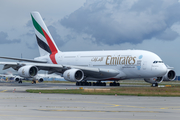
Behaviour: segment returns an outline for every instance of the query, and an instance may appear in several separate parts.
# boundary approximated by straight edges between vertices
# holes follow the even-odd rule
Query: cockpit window
[[[163,61],[155,61],[152,63],[163,63]]]

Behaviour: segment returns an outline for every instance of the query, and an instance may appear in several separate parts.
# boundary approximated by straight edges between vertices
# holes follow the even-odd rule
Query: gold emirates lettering
[[[137,57],[128,56],[120,57],[120,55],[116,57],[112,57],[111,55],[108,55],[106,59],[106,65],[131,65],[135,64],[136,60],[134,59]]]

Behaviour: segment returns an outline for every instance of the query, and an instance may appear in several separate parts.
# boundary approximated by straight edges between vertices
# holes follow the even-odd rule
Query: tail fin
[[[50,57],[53,63],[56,64],[57,64],[55,58],[55,54],[59,52],[59,51],[52,37],[43,20],[40,14],[38,13],[40,12],[31,12],[32,21],[34,26],[36,37],[39,48],[40,56],[44,56],[45,55],[50,54]]]

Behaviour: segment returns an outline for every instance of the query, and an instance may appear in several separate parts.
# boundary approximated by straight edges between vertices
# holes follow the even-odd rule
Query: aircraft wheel
[[[112,84],[114,84],[111,86],[116,86],[117,85],[114,81]]]
[[[85,86],[89,86],[89,82],[85,82]]]
[[[96,86],[100,86],[100,82],[99,84],[97,81]]]
[[[18,83],[22,83],[21,79]]]
[[[120,83],[113,82],[113,83],[108,84],[111,86],[120,86]]]
[[[86,86],[86,82],[82,82],[82,86]]]
[[[97,83],[93,82],[93,86],[96,86],[96,84]]]
[[[91,86],[91,82],[89,82],[89,86]]]
[[[82,82],[82,86],[86,86],[86,82]]]
[[[82,86],[82,83],[80,82],[78,82],[78,86]]]
[[[76,86],[79,86],[79,82],[76,82]]]

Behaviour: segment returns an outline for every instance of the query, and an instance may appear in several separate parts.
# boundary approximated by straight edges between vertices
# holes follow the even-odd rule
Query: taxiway
[[[49,119],[53,120],[57,119],[70,120],[114,120],[154,120],[161,119],[165,120],[174,119],[180,119],[180,106],[179,97],[144,97],[132,96],[98,95],[90,95],[68,94],[51,94],[29,93],[25,92],[26,89],[77,89],[80,88],[72,84],[52,84],[42,83],[34,85],[27,83],[20,84],[12,83],[0,83],[0,119],[5,120],[13,119],[14,120],[28,120],[32,119],[34,120],[38,119],[49,120]]]

